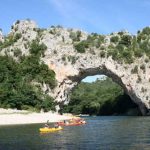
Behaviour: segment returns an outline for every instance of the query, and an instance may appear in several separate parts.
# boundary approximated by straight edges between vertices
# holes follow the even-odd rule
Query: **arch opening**
[[[78,79],[78,84],[72,90],[69,95],[70,99],[68,103],[63,107],[63,112],[68,113],[72,113],[76,115],[82,114],[95,115],[142,115],[142,114],[138,106],[130,97],[126,92],[124,88],[117,83],[122,83],[120,82],[115,82],[118,81],[117,78],[112,78],[116,80],[114,82],[110,77],[103,75],[100,76],[92,76],[94,77],[89,80],[84,78],[79,81]],[[98,78],[96,79],[96,77],[100,77]],[[92,80],[95,78],[96,80]]]

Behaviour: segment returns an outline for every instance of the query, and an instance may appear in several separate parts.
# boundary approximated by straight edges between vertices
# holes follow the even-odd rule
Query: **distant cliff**
[[[21,58],[23,57],[36,55],[38,57],[39,65],[48,66],[51,72],[48,79],[47,73],[42,72],[38,72],[39,76],[34,75],[34,79],[30,80],[32,85],[38,84],[41,88],[43,93],[52,97],[57,101],[60,105],[69,101],[69,93],[81,80],[87,76],[94,75],[103,74],[111,78],[123,88],[124,90],[139,107],[144,115],[147,114],[150,107],[150,63],[149,59],[150,55],[150,30],[149,26],[138,32],[136,36],[132,35],[125,31],[109,34],[111,35],[100,35],[95,33],[89,34],[80,30],[63,28],[60,26],[55,27],[53,26],[47,29],[42,29],[38,28],[35,22],[30,20],[25,20],[21,21],[18,21],[12,25],[11,31],[5,38],[0,31],[0,48],[2,56],[11,56],[15,61],[19,63]],[[41,75],[45,76],[41,80]],[[28,65],[34,68],[34,65]],[[31,71],[31,67],[29,70]]]

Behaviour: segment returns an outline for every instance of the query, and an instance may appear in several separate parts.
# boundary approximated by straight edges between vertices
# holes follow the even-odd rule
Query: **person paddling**
[[[61,128],[61,127],[57,121],[54,125],[55,128]]]
[[[45,127],[47,128],[51,127],[49,125],[49,121],[48,119],[46,124],[45,122]]]

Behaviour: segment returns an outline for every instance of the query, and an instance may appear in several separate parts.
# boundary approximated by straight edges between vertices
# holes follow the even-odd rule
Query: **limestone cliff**
[[[41,57],[41,61],[48,65],[50,69],[52,69],[56,73],[57,85],[52,91],[49,86],[45,84],[41,85],[44,92],[46,91],[50,95],[57,101],[61,103],[67,103],[69,100],[69,93],[81,80],[87,76],[94,75],[103,74],[107,76],[112,78],[115,82],[122,86],[125,91],[131,98],[140,108],[144,116],[147,112],[150,107],[150,64],[149,59],[143,51],[143,56],[137,57],[133,57],[133,61],[128,62],[128,56],[125,52],[126,48],[123,49],[124,53],[123,58],[118,51],[116,54],[111,53],[113,49],[117,49],[119,47],[116,47],[117,43],[112,37],[117,37],[119,40],[122,36],[129,35],[133,40],[137,36],[133,36],[126,32],[122,32],[114,33],[109,35],[105,35],[100,36],[96,34],[91,35],[85,32],[73,29],[68,29],[60,27],[61,26],[53,27],[53,26],[47,29],[39,29],[34,21],[26,20],[18,21],[12,25],[12,29],[8,36],[12,35],[21,34],[21,37],[16,40],[13,44],[1,48],[1,55],[7,54],[15,57],[13,58],[17,60],[18,59],[14,56],[14,52],[10,49],[15,49],[17,48],[21,50],[23,55],[30,55],[28,46],[31,41],[37,39],[42,43],[44,43],[47,47],[43,57]],[[88,46],[78,45],[81,42],[86,43],[89,36],[94,37],[93,43],[90,43]],[[2,35],[0,31],[0,41],[4,42]],[[121,56],[119,57],[116,60],[116,56]],[[124,45],[127,43],[121,43]],[[98,37],[98,39],[94,38]],[[128,45],[125,47],[129,47]],[[125,40],[128,41],[129,39]]]
[[[0,42],[3,42],[4,40],[4,39],[1,29],[0,31]]]

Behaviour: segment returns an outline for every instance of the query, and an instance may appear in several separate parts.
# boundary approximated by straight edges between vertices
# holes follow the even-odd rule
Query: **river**
[[[150,150],[150,117],[143,117],[111,116],[103,117],[86,117],[87,124],[83,126],[64,127],[64,130],[56,132],[50,133],[41,134],[38,130],[43,124],[22,125],[4,126],[0,126],[0,150],[58,150],[114,150]]]

